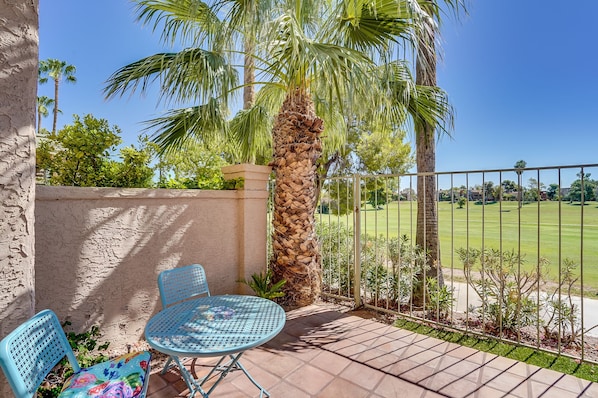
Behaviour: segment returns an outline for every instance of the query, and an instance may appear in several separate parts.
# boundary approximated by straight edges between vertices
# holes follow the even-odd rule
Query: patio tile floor
[[[598,384],[552,371],[403,330],[381,323],[361,312],[354,312],[330,303],[322,303],[288,312],[285,328],[277,337],[266,344],[245,353],[240,360],[255,379],[269,391],[272,397],[297,398],[309,397],[334,398],[376,398],[407,397],[426,398],[447,397],[451,398],[534,397],[551,398],[598,397]],[[172,369],[164,375],[160,374],[161,368],[156,366],[150,378],[148,398],[164,398],[187,397],[188,389],[176,370]],[[210,396],[236,398],[259,397],[259,390],[240,372],[230,372]],[[194,362],[189,359],[185,364],[199,375],[206,373],[206,366],[215,361],[199,359]]]

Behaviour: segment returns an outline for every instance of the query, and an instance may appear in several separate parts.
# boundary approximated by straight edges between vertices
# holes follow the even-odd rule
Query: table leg
[[[190,391],[189,398],[195,397],[195,393],[200,393],[203,398],[209,398],[209,396],[215,388],[229,372],[236,370],[241,370],[248,378],[260,391],[260,397],[266,396],[270,398],[270,393],[266,390],[254,379],[243,365],[238,361],[244,352],[242,352],[235,355],[229,355],[230,361],[223,365],[221,365],[226,356],[221,357],[217,363],[210,371],[207,375],[200,380],[195,379],[189,370],[187,370],[178,357],[172,357],[179,368],[182,376]],[[216,372],[220,372],[218,379],[216,381],[207,392],[203,388],[204,383]]]

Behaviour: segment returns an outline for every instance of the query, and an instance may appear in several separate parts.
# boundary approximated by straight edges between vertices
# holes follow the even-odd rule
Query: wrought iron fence
[[[493,337],[594,362],[598,359],[592,354],[598,332],[598,296],[598,182],[591,178],[593,173],[598,176],[598,164],[570,166],[395,175],[358,175],[330,178],[322,183],[317,217],[322,256],[323,294],[355,301],[355,304],[398,314],[470,333]],[[435,256],[425,247],[435,233],[422,218],[418,232],[417,206],[434,206],[439,244]],[[431,176],[435,184],[422,184],[420,189],[435,189],[435,203],[418,203],[417,179]]]

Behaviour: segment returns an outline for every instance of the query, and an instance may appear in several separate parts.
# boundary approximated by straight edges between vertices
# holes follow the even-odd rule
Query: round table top
[[[151,347],[161,352],[175,356],[208,357],[219,356],[241,352],[265,343],[277,335],[282,329],[286,320],[286,315],[283,309],[273,301],[253,296],[235,295],[224,295],[220,296],[208,296],[178,303],[161,311],[150,319],[145,329],[146,340]]]

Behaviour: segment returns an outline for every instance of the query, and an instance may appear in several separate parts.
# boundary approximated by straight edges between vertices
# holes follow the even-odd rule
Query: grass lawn
[[[567,257],[580,267],[583,261],[583,285],[590,290],[585,294],[595,294],[598,290],[598,202],[591,202],[583,207],[578,204],[546,202],[524,204],[520,210],[517,202],[507,202],[488,204],[484,206],[470,202],[462,209],[449,202],[438,202],[438,217],[442,264],[445,269],[452,267],[459,269],[463,268],[455,249],[468,247],[477,249],[488,248],[519,252],[524,256],[524,267],[536,266],[538,257],[544,257],[549,260],[547,279],[557,281],[559,276],[559,264]],[[374,210],[370,205],[361,213],[362,223],[362,233],[373,235],[388,235],[392,237],[405,234],[415,242],[417,206],[416,202],[391,202],[381,210]],[[336,220],[335,216],[322,215],[321,221]],[[344,223],[353,224],[349,217],[343,216],[339,220]]]

